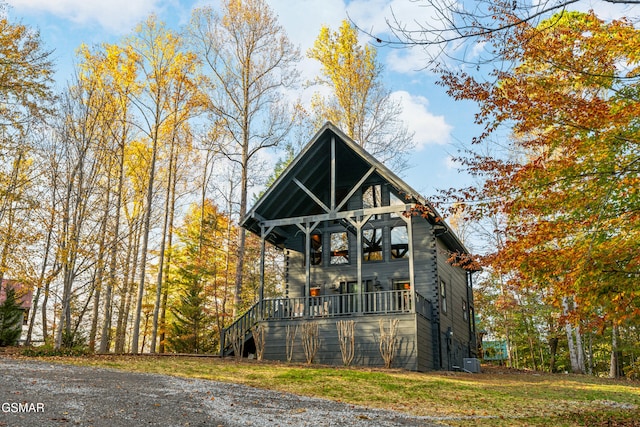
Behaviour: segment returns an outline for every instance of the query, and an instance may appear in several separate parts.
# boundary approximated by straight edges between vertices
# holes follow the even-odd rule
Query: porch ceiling
[[[242,222],[242,226],[256,234],[261,235],[261,225],[266,221],[280,220],[292,218],[300,219],[299,223],[315,220],[322,214],[323,219],[344,213],[348,210],[347,202],[341,207],[341,203],[357,185],[385,182],[393,186],[399,193],[407,195],[407,203],[418,203],[431,208],[432,213],[428,218],[429,222],[445,228],[438,235],[450,247],[459,252],[469,253],[446,223],[442,221],[433,206],[406,183],[332,124],[328,122],[310,141],[249,211]],[[278,221],[278,225],[271,230],[265,240],[282,247],[287,238],[301,232],[297,225],[289,221]],[[332,206],[332,190],[335,194],[335,206]],[[335,140],[335,153],[332,153],[332,140]],[[332,186],[332,170],[335,170],[335,175]]]
[[[371,164],[342,142],[341,135],[329,130],[319,134],[314,143],[310,143],[256,204],[247,216],[243,226],[260,235],[260,221],[287,218],[304,217],[327,213],[324,207],[318,203],[297,184],[296,180],[312,193],[327,207],[331,207],[331,164],[332,160],[331,145],[332,138],[336,138],[335,151],[335,160],[336,204],[340,203],[349,190],[370,170]],[[273,243],[279,244],[288,236],[300,231],[296,225],[277,226],[272,232],[268,239]],[[373,173],[368,180],[380,179],[379,174]],[[347,210],[346,203],[342,210]]]

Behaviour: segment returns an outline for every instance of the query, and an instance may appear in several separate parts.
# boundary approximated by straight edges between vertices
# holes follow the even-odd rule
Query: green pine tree
[[[171,331],[170,335],[168,339],[170,349],[179,353],[205,353],[213,351],[210,338],[210,320],[206,313],[205,300],[203,296],[203,287],[198,278],[193,278],[182,290],[178,304],[171,309],[173,316],[173,321],[170,325]]]
[[[7,285],[5,290],[6,298],[4,302],[0,306],[0,347],[16,345],[20,337],[22,330],[23,309],[17,300],[15,290],[11,286]]]

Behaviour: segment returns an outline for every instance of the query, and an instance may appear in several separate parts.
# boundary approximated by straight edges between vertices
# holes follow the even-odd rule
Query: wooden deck
[[[251,336],[251,329],[260,322],[280,322],[289,320],[293,321],[379,315],[418,313],[426,319],[431,320],[431,304],[418,293],[413,301],[411,290],[394,290],[359,293],[325,295],[314,297],[278,298],[266,299],[257,303],[243,315],[221,333],[221,355],[228,355],[232,353],[231,336],[245,336],[248,340]]]

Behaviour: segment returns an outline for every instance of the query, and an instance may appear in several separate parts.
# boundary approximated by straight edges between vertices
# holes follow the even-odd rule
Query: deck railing
[[[416,293],[416,302],[412,301],[411,290],[393,290],[361,293],[324,295],[313,297],[299,297],[266,299],[257,303],[231,325],[223,330],[221,337],[221,355],[229,354],[231,350],[230,337],[244,337],[248,339],[251,334],[251,328],[260,321],[287,319],[299,319],[350,316],[360,314],[380,314],[409,313],[415,310],[426,317],[430,318],[429,302],[423,297]]]
[[[407,290],[395,290],[393,291],[385,291],[346,294],[325,295],[314,297],[303,297],[266,299],[262,303],[262,320],[289,319],[323,317],[334,317],[358,314],[383,314],[412,312],[411,292]]]

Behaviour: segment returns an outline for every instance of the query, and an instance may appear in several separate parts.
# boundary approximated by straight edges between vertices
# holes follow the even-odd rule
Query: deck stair
[[[246,312],[229,326],[222,331],[221,338],[220,352],[221,356],[227,356],[234,355],[236,349],[240,349],[245,357],[247,344],[253,339],[252,333],[252,329],[261,319],[261,303],[257,302]]]

